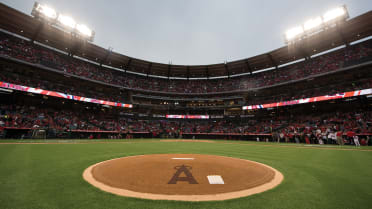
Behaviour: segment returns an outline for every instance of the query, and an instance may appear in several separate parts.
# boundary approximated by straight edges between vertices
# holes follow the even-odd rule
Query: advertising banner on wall
[[[131,104],[118,103],[116,102],[108,101],[97,99],[90,98],[79,96],[72,95],[59,92],[52,91],[36,88],[19,85],[9,83],[0,81],[0,86],[1,88],[10,89],[18,91],[21,91],[30,93],[43,95],[48,96],[55,97],[72,100],[98,104],[110,106],[121,107],[127,108],[131,108],[134,106]]]
[[[273,103],[267,104],[263,104],[244,106],[241,108],[244,110],[248,110],[263,109],[276,107],[293,105],[297,104],[301,104],[317,102],[345,98],[372,94],[372,89],[364,89],[362,90],[352,91],[348,92],[338,93],[333,95],[329,95],[314,97],[302,99],[287,101]]]

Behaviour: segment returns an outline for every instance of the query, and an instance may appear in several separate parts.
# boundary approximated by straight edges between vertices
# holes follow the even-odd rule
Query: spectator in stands
[[[142,76],[127,74],[123,75],[120,71],[108,68],[101,68],[100,66],[75,58],[70,57],[55,50],[49,49],[33,43],[8,35],[2,33],[0,36],[0,55],[14,58],[28,62],[42,65],[53,68],[69,75],[73,75],[127,88],[155,91],[186,93],[201,93],[220,92],[270,86],[272,85],[305,78],[315,75],[337,70],[360,60],[370,59],[372,52],[369,42],[355,45],[324,55],[316,57],[306,61],[283,67],[278,70],[259,73],[249,76],[244,76],[228,79],[198,80],[172,80],[157,78],[150,78]]]

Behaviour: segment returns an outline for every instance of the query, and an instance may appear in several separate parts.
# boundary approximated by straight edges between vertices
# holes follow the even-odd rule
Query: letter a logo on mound
[[[173,176],[172,179],[167,183],[170,184],[177,184],[178,181],[186,181],[190,183],[188,184],[198,184],[198,183],[194,178],[191,172],[189,171],[193,168],[189,166],[181,165],[183,166],[179,166],[173,167],[177,170],[176,172]],[[181,175],[183,172],[185,176],[181,177]]]

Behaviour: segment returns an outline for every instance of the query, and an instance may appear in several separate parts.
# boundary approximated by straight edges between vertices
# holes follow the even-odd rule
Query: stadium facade
[[[366,145],[372,132],[371,110],[372,80],[372,11],[337,24],[307,38],[263,54],[236,61],[209,65],[189,66],[155,63],[126,56],[98,46],[88,41],[72,35],[46,22],[13,9],[0,3],[1,46],[0,50],[1,123],[3,137],[26,138],[130,138],[134,137],[149,138],[163,137],[178,138],[212,138],[314,143],[338,143],[328,135],[342,131],[346,143],[352,143],[347,133],[351,132],[361,137]]]

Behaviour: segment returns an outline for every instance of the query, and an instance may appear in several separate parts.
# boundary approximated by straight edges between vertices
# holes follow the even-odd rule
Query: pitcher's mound
[[[227,157],[211,155],[189,154],[154,154],[119,158],[101,162],[91,166],[84,171],[83,175],[84,179],[101,190],[123,196],[150,199],[192,201],[201,201],[224,200],[247,196],[268,190],[280,184],[283,179],[283,175],[275,169],[263,164],[252,161]]]

